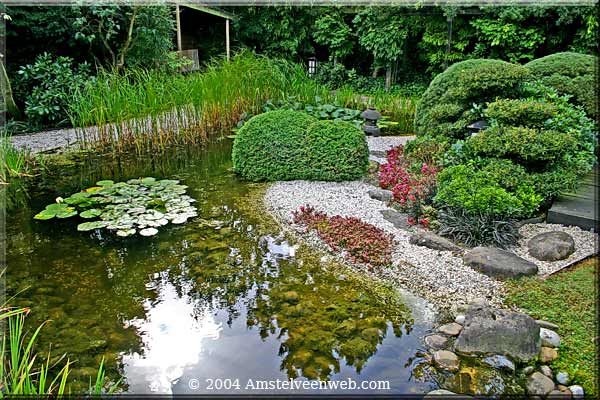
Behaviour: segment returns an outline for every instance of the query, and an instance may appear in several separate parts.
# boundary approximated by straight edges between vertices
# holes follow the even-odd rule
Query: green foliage
[[[554,162],[563,157],[565,153],[573,153],[577,146],[577,138],[573,134],[550,130],[520,127],[505,127],[497,125],[484,130],[470,139],[473,153],[491,157],[501,157],[514,159],[521,163],[537,165]]]
[[[455,139],[465,138],[467,134],[465,127],[476,120],[477,116],[468,113],[473,103],[479,104],[495,100],[498,97],[508,98],[517,97],[521,89],[522,84],[530,78],[528,70],[521,66],[498,60],[487,60],[480,59],[464,61],[454,64],[445,71],[435,77],[417,105],[415,120],[415,130],[418,135],[444,136]]]
[[[350,123],[331,121],[319,121],[305,113],[288,110],[277,110],[268,112],[251,118],[239,131],[235,138],[232,155],[234,170],[247,180],[257,181],[265,180],[269,181],[302,179],[325,180],[341,180],[358,178],[365,173],[368,167],[368,152],[363,133]]]
[[[38,128],[49,126],[63,126],[68,124],[68,108],[75,91],[84,86],[90,77],[90,66],[84,63],[74,67],[73,60],[67,57],[61,57],[53,58],[48,52],[37,56],[34,64],[29,64],[20,68],[17,84],[18,97],[25,99],[25,113],[29,120],[29,124]]]
[[[587,396],[591,398],[597,397],[598,393],[597,379],[598,375],[597,340],[595,339],[597,322],[596,312],[598,259],[597,255],[559,273],[550,275],[547,279],[540,279],[536,277],[527,277],[506,281],[507,293],[507,305],[519,307],[535,318],[550,321],[559,326],[557,332],[561,337],[561,345],[558,358],[549,365],[553,371],[566,371],[572,379],[573,384],[582,385]]]
[[[30,156],[28,151],[16,149],[11,142],[10,137],[3,132],[0,136],[0,183],[6,183],[12,177],[17,177],[28,172],[28,161]]]
[[[507,248],[516,244],[519,238],[518,228],[514,220],[494,217],[493,214],[487,213],[472,214],[467,212],[463,209],[454,209],[449,208],[441,210],[438,214],[440,227],[438,233],[443,236],[447,237],[471,247],[478,246],[493,246],[503,248]]]
[[[319,121],[310,125],[306,134],[308,164],[313,179],[329,181],[340,181],[357,179],[364,175],[368,168],[369,152],[364,133],[353,124],[342,121]]]
[[[486,117],[500,125],[509,126],[534,127],[543,126],[545,122],[553,118],[557,113],[557,108],[551,103],[546,101],[535,99],[499,99],[499,100],[489,103],[485,112]]]
[[[407,142],[404,148],[405,153],[407,157],[416,162],[420,168],[423,163],[430,165],[441,165],[444,155],[450,148],[450,142],[442,137],[436,137],[420,136],[412,140]]]
[[[343,13],[337,12],[329,14],[321,14],[315,21],[314,26],[313,37],[316,43],[325,46],[329,49],[330,56],[335,60],[342,59],[352,53],[354,42],[351,27],[345,22]]]
[[[559,93],[573,96],[571,100],[576,104],[582,105],[590,116],[596,116],[598,104],[597,99],[595,70],[598,60],[595,56],[569,52],[563,52],[546,56],[532,61],[524,65],[531,71],[535,78],[539,79],[543,84],[555,88]]]
[[[538,209],[543,197],[535,193],[534,189],[524,182],[515,187],[500,174],[495,171],[494,164],[479,169],[471,165],[459,165],[447,168],[438,174],[438,191],[433,201],[441,207],[446,207],[463,210],[469,214],[488,214],[494,218],[517,217],[529,217]]]

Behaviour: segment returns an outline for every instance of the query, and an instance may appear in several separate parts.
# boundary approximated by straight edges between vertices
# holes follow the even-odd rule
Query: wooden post
[[[229,19],[226,19],[226,58],[228,62],[230,59],[230,46],[229,27]]]
[[[180,14],[180,9],[178,3],[176,6],[176,20],[177,40],[177,47],[178,51],[182,51],[182,44],[181,33]]]

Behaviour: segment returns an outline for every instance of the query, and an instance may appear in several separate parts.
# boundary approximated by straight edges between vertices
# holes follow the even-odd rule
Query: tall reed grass
[[[0,135],[0,184],[7,183],[10,177],[17,177],[26,173],[29,154],[27,151],[16,149],[11,142],[10,137],[4,130]]]

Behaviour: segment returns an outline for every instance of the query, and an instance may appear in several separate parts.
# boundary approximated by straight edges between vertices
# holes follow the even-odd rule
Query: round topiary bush
[[[306,161],[307,157],[305,139],[307,127],[318,120],[304,113],[286,110],[270,111],[253,117],[238,131],[233,144],[232,157],[234,170],[244,178],[253,181],[268,181],[283,180],[306,179],[307,175]]]
[[[568,94],[573,96],[571,101],[584,107],[588,115],[595,117],[598,111],[597,106],[596,83],[594,74],[595,66],[599,60],[594,56],[571,52],[563,52],[546,56],[532,61],[524,65],[531,72],[533,76],[544,84],[553,87],[561,94]]]
[[[518,98],[522,84],[531,79],[531,72],[522,66],[499,60],[475,59],[461,62],[454,64],[445,71],[435,77],[421,98],[417,106],[415,118],[415,131],[417,135],[443,136],[455,139],[465,138],[468,134],[466,126],[481,118],[470,110],[474,104],[482,105],[498,98]]]
[[[368,169],[368,163],[369,152],[364,133],[354,125],[348,122],[340,121],[324,121],[314,122],[307,130],[307,160],[311,179],[331,181],[336,181],[357,179],[365,174]]]
[[[234,140],[232,155],[234,170],[246,179],[256,181],[294,180],[298,179],[335,181],[355,179],[365,174],[368,168],[368,148],[363,132],[350,123],[339,121],[320,121],[302,112],[286,110],[279,110],[261,114],[250,119],[239,131]]]

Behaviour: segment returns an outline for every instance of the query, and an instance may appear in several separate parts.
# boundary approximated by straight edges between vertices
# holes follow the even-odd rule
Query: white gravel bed
[[[384,152],[391,148],[402,144],[403,145],[409,141],[415,138],[415,136],[381,136],[377,137],[371,136],[367,136],[368,147],[371,152]]]
[[[33,153],[48,151],[57,149],[66,148],[75,145],[78,140],[75,129],[66,129],[46,131],[29,134],[19,135],[13,136],[11,139],[12,143],[16,149],[28,150]]]
[[[342,182],[325,182],[291,181],[274,183],[266,192],[265,201],[267,208],[282,222],[291,224],[293,216],[292,212],[298,210],[300,206],[308,204],[330,215],[352,216],[374,225],[394,235],[393,267],[379,273],[382,277],[397,283],[441,308],[447,308],[468,303],[477,298],[486,298],[490,303],[498,305],[502,304],[503,284],[462,264],[462,259],[449,252],[432,250],[424,247],[409,244],[409,232],[396,228],[381,215],[380,210],[387,209],[385,204],[369,197],[367,191],[374,186],[362,181]],[[311,241],[316,240],[313,234]]]
[[[580,260],[594,254],[598,253],[598,234],[573,226],[566,226],[558,224],[536,223],[538,224],[528,224],[521,227],[519,231],[522,236],[517,247],[513,249],[514,253],[538,266],[538,273],[544,275],[551,274]],[[575,252],[566,259],[552,262],[541,261],[529,255],[528,251],[527,242],[533,237],[538,234],[551,231],[561,231],[567,233],[574,239],[575,245]]]

